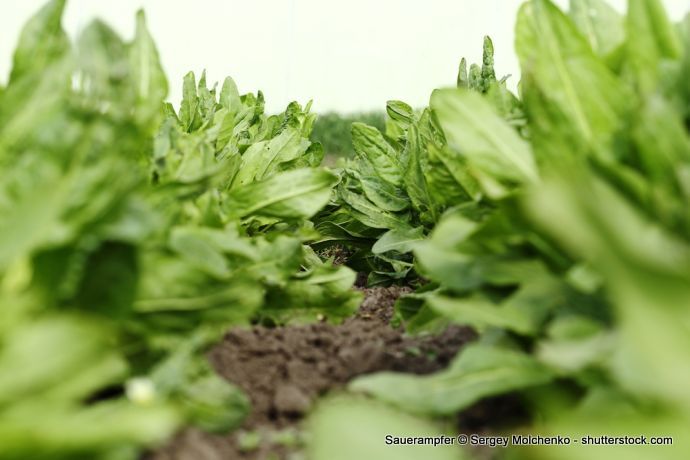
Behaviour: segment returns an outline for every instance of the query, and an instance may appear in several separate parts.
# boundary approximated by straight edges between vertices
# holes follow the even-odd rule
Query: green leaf
[[[517,291],[498,304],[481,294],[476,293],[466,297],[454,298],[438,295],[431,295],[427,297],[428,304],[438,313],[459,324],[469,325],[479,331],[483,331],[492,326],[525,335],[536,335],[549,315],[562,303],[567,294],[563,285],[551,277],[542,275],[532,277],[524,281]]]
[[[230,77],[226,77],[223,83],[220,94],[219,103],[231,114],[235,114],[240,111],[242,104],[238,89],[234,80]]]
[[[479,94],[461,89],[435,90],[431,98],[431,106],[436,114],[450,146],[466,158],[471,166],[501,180],[517,182],[529,182],[537,180],[538,176],[536,167],[529,145],[505,122],[495,113],[489,104]]]
[[[200,373],[186,380],[180,387],[180,392],[177,398],[180,402],[183,409],[193,423],[208,432],[222,434],[227,433],[241,424],[250,410],[250,404],[248,398],[237,388],[218,376],[205,361]]]
[[[590,367],[609,365],[615,345],[615,338],[610,334],[600,332],[590,336],[565,339],[546,340],[540,342],[536,354],[540,360],[554,369],[558,369],[564,375],[574,374]]]
[[[447,205],[452,205],[471,200],[478,201],[482,195],[481,187],[469,168],[465,157],[445,146],[440,148],[430,144],[428,148],[428,155],[429,165],[425,176],[433,201]]]
[[[408,129],[407,136],[407,141],[405,145],[405,156],[407,159],[407,166],[404,173],[403,179],[406,190],[415,209],[421,214],[422,218],[428,222],[433,223],[437,222],[437,206],[431,196],[425,173],[429,168],[426,150],[423,149],[422,142],[417,128],[413,125]]]
[[[509,227],[505,229],[500,228],[501,214],[482,223],[475,222],[457,213],[453,213],[444,217],[433,231],[430,238],[415,245],[414,252],[421,273],[433,280],[439,282],[445,288],[459,293],[471,291],[487,284],[504,286],[516,284],[530,278],[543,276],[544,268],[539,262],[511,252],[502,246],[507,245],[506,238],[518,239],[518,228]],[[500,227],[492,228],[492,224]]]
[[[227,262],[218,244],[217,238],[213,238],[213,230],[193,227],[190,228],[180,227],[172,229],[170,237],[170,247],[181,255],[191,263],[213,276],[220,278],[226,278],[231,273]]]
[[[180,106],[179,117],[183,130],[187,132],[191,132],[199,127],[201,123],[201,119],[199,99],[197,95],[197,88],[194,73],[190,72],[185,75],[183,85],[183,98]]]
[[[588,41],[593,50],[601,56],[607,56],[619,47],[625,39],[624,18],[603,0],[570,0],[570,8],[569,15],[582,34]]]
[[[428,460],[459,460],[467,457],[454,445],[425,446],[421,445],[386,445],[387,436],[402,438],[412,437],[416,438],[439,436],[444,433],[429,422],[371,401],[350,397],[330,398],[319,405],[309,418],[307,424],[311,437],[308,447],[309,458],[315,460],[349,460],[354,459],[401,460],[417,460],[421,458]]]
[[[394,185],[400,185],[402,181],[402,169],[394,149],[386,141],[381,134],[376,128],[357,122],[352,124],[352,140],[354,149],[357,155],[364,160],[369,163],[380,177]]]
[[[135,36],[129,51],[131,75],[137,90],[137,104],[142,116],[147,117],[159,113],[162,104],[168,92],[168,82],[161,65],[158,52],[146,25],[145,13],[141,9],[137,14]]]
[[[532,218],[554,238],[576,257],[587,262],[603,279],[616,310],[619,338],[611,367],[619,385],[635,394],[663,401],[676,407],[690,408],[688,394],[680,389],[690,376],[688,356],[690,338],[688,306],[690,302],[690,245],[649,219],[606,183],[582,172],[570,170],[544,183],[542,187],[528,196],[527,205]]]
[[[391,100],[386,103],[386,112],[392,121],[397,122],[402,130],[405,130],[410,124],[414,122],[415,118],[414,110],[411,106],[404,102],[395,100]]]
[[[285,219],[308,218],[312,216],[329,202],[332,187],[338,182],[337,176],[325,170],[305,169],[296,170],[279,173],[265,180],[252,183],[246,186],[233,189],[225,198],[224,208],[230,216],[244,217],[252,215],[281,218]]]
[[[274,288],[268,290],[265,303],[260,312],[260,317],[266,317],[283,322],[312,322],[323,317],[339,321],[350,316],[356,311],[362,300],[361,294],[351,289],[356,279],[356,273],[346,266],[334,267],[323,264],[312,268],[310,272],[301,276],[290,279],[285,285],[278,289]]]
[[[32,192],[22,195],[0,219],[0,270],[4,269],[20,255],[28,253],[43,244],[52,239],[51,234],[60,233],[60,228],[64,233],[65,229],[59,223],[60,216],[66,195],[67,187],[63,180],[45,180],[44,184],[36,184]]]
[[[17,47],[14,52],[12,68],[10,75],[10,84],[15,83],[22,78],[28,76],[37,76],[53,64],[67,55],[70,50],[69,40],[61,25],[61,19],[65,6],[66,0],[52,0],[46,4],[27,22],[22,30]]]
[[[630,101],[630,95],[601,60],[595,55],[587,41],[570,19],[548,0],[533,0],[521,6],[516,27],[516,46],[525,82],[524,91],[530,121],[534,122],[534,143],[540,154],[555,157],[559,155],[558,146],[566,145],[577,146],[571,150],[586,153],[593,149],[597,156],[610,160],[615,155],[608,148]]]
[[[382,210],[394,212],[402,211],[410,206],[409,200],[404,194],[402,190],[383,180],[376,176],[372,176],[358,175],[358,180],[364,194],[368,199]]]
[[[626,43],[627,49],[627,58],[636,83],[643,92],[648,93],[655,90],[664,70],[661,66],[663,60],[678,60],[682,55],[682,44],[676,30],[666,14],[662,4],[659,0],[629,0],[629,5],[626,25],[627,37]]]
[[[358,220],[368,227],[384,229],[405,228],[409,227],[409,224],[403,215],[398,215],[380,208],[363,196],[348,190],[342,185],[338,187],[338,195],[348,207],[348,211]]]
[[[116,113],[121,110],[130,110],[130,104],[134,102],[134,89],[130,78],[128,64],[128,50],[126,45],[116,32],[105,23],[99,20],[93,20],[80,34],[77,44],[79,64],[82,72],[79,77],[81,85],[81,91],[90,96],[92,103],[97,100],[101,102],[110,101],[106,106],[107,110],[101,106],[100,110]]]
[[[172,406],[159,404],[144,406],[117,399],[75,408],[52,402],[34,401],[17,407],[14,411],[3,413],[3,422],[0,426],[0,437],[3,441],[3,456],[8,459],[17,460],[29,458],[106,458],[110,455],[136,455],[136,446],[148,446],[152,448],[168,439],[178,427],[180,420]],[[36,419],[36,413],[41,413],[42,417]]]
[[[377,254],[382,254],[391,251],[395,251],[401,253],[407,253],[412,251],[417,243],[424,240],[424,227],[417,227],[415,228],[402,228],[389,230],[380,237],[372,247],[372,253]]]
[[[63,316],[54,316],[40,319],[14,329],[3,340],[4,345],[0,353],[0,407],[30,399],[53,401],[67,400],[72,401],[87,397],[101,386],[114,383],[126,373],[126,365],[122,358],[115,352],[105,339],[108,332],[97,323]],[[38,361],[30,359],[42,350],[52,350],[52,360]]]
[[[449,415],[470,406],[482,398],[548,383],[553,377],[548,369],[530,356],[517,351],[478,344],[467,346],[446,370],[427,376],[419,376],[386,372],[357,378],[349,386],[349,390],[368,393],[381,400],[413,413],[440,415]]]
[[[260,180],[267,178],[279,170],[281,164],[292,161],[304,154],[309,146],[309,141],[302,137],[302,133],[298,129],[288,128],[269,141],[259,142],[252,145],[242,156],[242,162],[238,173],[233,182],[233,187],[243,186],[253,181]]]
[[[690,165],[690,138],[680,115],[670,103],[661,96],[655,95],[648,98],[638,113],[638,119],[633,127],[632,137],[636,145],[641,165],[647,178],[651,183],[669,190],[675,195],[683,191],[682,180],[679,175],[681,165]]]

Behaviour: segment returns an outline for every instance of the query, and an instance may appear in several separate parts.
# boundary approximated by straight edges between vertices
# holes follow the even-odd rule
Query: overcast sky
[[[196,0],[69,0],[64,23],[67,30],[73,37],[94,17],[102,17],[116,30],[128,38],[133,35],[135,11],[142,6],[146,10],[150,29],[157,43],[171,86],[170,99],[179,103],[182,77],[189,69],[198,72],[205,68],[212,82],[231,74],[242,92],[262,89],[266,95],[268,111],[278,111],[294,99],[303,102],[313,98],[316,111],[350,111],[382,109],[387,99],[402,99],[418,107],[426,104],[432,88],[454,84],[458,60],[465,55],[472,62],[480,62],[483,36],[488,34],[494,39],[498,74],[518,74],[517,60],[513,50],[513,27],[520,0]],[[43,0],[0,0],[0,79],[6,83],[13,49],[22,24],[42,4]],[[678,21],[690,8],[690,0],[664,0],[671,16]],[[622,11],[626,0],[610,0],[613,6]],[[565,6],[567,0],[556,2]]]

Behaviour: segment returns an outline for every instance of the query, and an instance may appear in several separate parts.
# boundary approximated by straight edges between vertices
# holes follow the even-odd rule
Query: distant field
[[[382,131],[385,131],[385,113],[382,111],[374,111],[372,112],[354,113],[346,114],[335,112],[330,112],[319,115],[314,125],[311,139],[322,143],[327,157],[335,158],[344,156],[348,157],[354,154],[351,137],[351,126],[353,122],[361,122],[375,127]]]

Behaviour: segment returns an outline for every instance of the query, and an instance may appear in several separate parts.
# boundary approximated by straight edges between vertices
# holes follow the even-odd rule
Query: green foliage
[[[322,235],[321,245],[338,244],[353,247],[356,251],[350,262],[353,267],[369,274],[369,285],[414,278],[412,251],[414,243],[424,238],[446,210],[459,205],[472,206],[482,200],[480,185],[495,185],[485,193],[499,193],[498,176],[510,182],[536,179],[536,169],[527,144],[512,127],[521,124],[523,117],[518,99],[506,89],[505,80],[497,81],[493,67],[493,46],[488,36],[484,41],[483,66],[474,66],[476,78],[467,76],[464,59],[458,77],[458,86],[473,90],[473,106],[466,110],[464,104],[448,108],[457,115],[453,126],[462,126],[465,131],[459,134],[449,131],[447,137],[429,108],[417,112],[402,101],[388,101],[385,134],[375,127],[360,123],[352,123],[352,139],[355,157],[345,162],[341,172],[341,180],[331,206],[317,217],[317,229]],[[460,158],[452,148],[459,136],[471,137],[476,156]],[[501,115],[494,115],[493,106],[499,109]],[[489,102],[485,102],[478,94],[485,94]],[[504,160],[503,154],[509,152],[510,159]],[[503,162],[498,169],[496,159]],[[494,155],[495,148],[501,153]]]
[[[530,0],[519,10],[516,44],[522,68],[521,103],[526,119],[512,118],[489,92],[478,92],[483,72],[461,66],[458,88],[434,92],[430,107],[457,162],[456,168],[473,177],[480,186],[479,199],[448,208],[427,239],[412,244],[417,270],[432,282],[397,306],[412,331],[433,329],[450,322],[472,326],[482,334],[478,344],[467,348],[445,372],[421,377],[388,373],[359,378],[349,386],[416,413],[447,414],[484,397],[518,389],[530,396],[541,423],[533,429],[544,434],[637,434],[678,436],[690,419],[690,406],[684,384],[689,378],[690,235],[687,172],[690,165],[690,140],[686,76],[683,71],[690,49],[682,43],[687,24],[675,27],[667,19],[659,1],[631,1],[625,19],[599,1],[572,0],[570,17],[547,0]],[[551,447],[515,451],[516,458],[644,458],[644,447],[607,446],[595,452],[585,446]],[[655,452],[655,458],[684,459],[689,450],[679,444]]]
[[[0,440],[4,458],[137,458],[138,448],[160,442],[182,423],[193,423],[209,431],[224,432],[238,425],[249,410],[245,396],[214,374],[205,362],[203,351],[231,326],[256,321],[302,321],[324,316],[336,320],[352,313],[361,297],[350,289],[356,275],[351,270],[321,262],[305,244],[316,237],[310,218],[328,202],[338,176],[318,167],[324,154],[320,144],[308,141],[315,116],[295,102],[279,115],[266,116],[262,93],[241,95],[230,78],[225,81],[218,95],[202,75],[198,84],[191,73],[186,76],[180,111],[163,104],[168,86],[142,12],[138,14],[135,38],[127,43],[100,20],[88,25],[72,46],[61,27],[62,1],[52,1],[29,21],[18,44],[10,82],[0,95],[0,346]]]
[[[433,458],[462,457],[457,450],[396,451],[382,444],[385,434],[433,436],[439,429],[406,413],[446,417],[487,397],[515,391],[534,403],[535,431],[544,434],[641,434],[683,437],[690,420],[690,171],[690,21],[672,25],[658,0],[631,0],[625,18],[599,0],[572,0],[569,15],[547,0],[529,0],[519,11],[515,41],[523,75],[518,98],[495,75],[492,41],[485,39],[482,65],[460,64],[456,88],[434,91],[428,108],[417,111],[399,100],[387,103],[385,124],[350,122],[353,153],[336,172],[318,168],[325,154],[311,109],[292,102],[281,115],[265,115],[263,94],[241,94],[230,77],[218,88],[191,73],[184,78],[180,110],[163,103],[168,87],[142,13],[138,13],[135,39],[126,43],[103,22],[93,21],[72,44],[60,26],[64,1],[52,0],[22,30],[8,85],[0,91],[0,443],[3,459],[138,458],[141,449],[162,441],[184,423],[222,434],[239,425],[250,408],[245,395],[212,373],[203,352],[231,326],[262,322],[270,324],[344,318],[354,311],[361,297],[351,290],[355,272],[320,260],[314,250],[337,243],[356,249],[350,265],[369,274],[370,285],[422,276],[429,282],[397,303],[397,318],[413,333],[434,331],[450,323],[472,326],[481,336],[443,371],[426,377],[386,373],[356,378],[348,390],[373,395],[390,406],[350,398],[321,405],[311,417],[313,458]],[[648,452],[632,445],[601,448],[544,446],[514,452],[515,458],[647,458]],[[686,459],[688,449],[679,442],[654,451],[655,459]]]
[[[309,445],[309,458],[316,460],[345,460],[353,458],[373,458],[385,460],[415,460],[421,458],[432,460],[459,460],[467,458],[455,445],[394,445],[393,437],[404,438],[437,437],[443,435],[450,435],[428,421],[382,405],[356,398],[343,396],[329,399],[320,404],[309,419],[308,427],[314,438]],[[386,436],[390,436],[390,444],[386,444]]]
[[[441,415],[450,415],[469,406],[484,397],[507,392],[515,389],[547,383],[552,377],[546,367],[531,357],[514,351],[481,345],[467,346],[463,351],[447,369],[431,376],[400,375],[383,373],[358,378],[350,384],[349,388],[354,391],[363,391],[373,395],[382,400],[414,413]]]

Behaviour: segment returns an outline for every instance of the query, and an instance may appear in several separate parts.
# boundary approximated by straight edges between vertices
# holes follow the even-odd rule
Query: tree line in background
[[[327,156],[338,156],[352,157],[354,153],[351,134],[351,127],[353,122],[361,122],[374,127],[382,131],[385,131],[385,113],[382,111],[372,111],[368,112],[347,113],[331,112],[327,112],[319,115],[314,124],[312,135],[311,137],[313,141],[317,141],[321,143]]]

